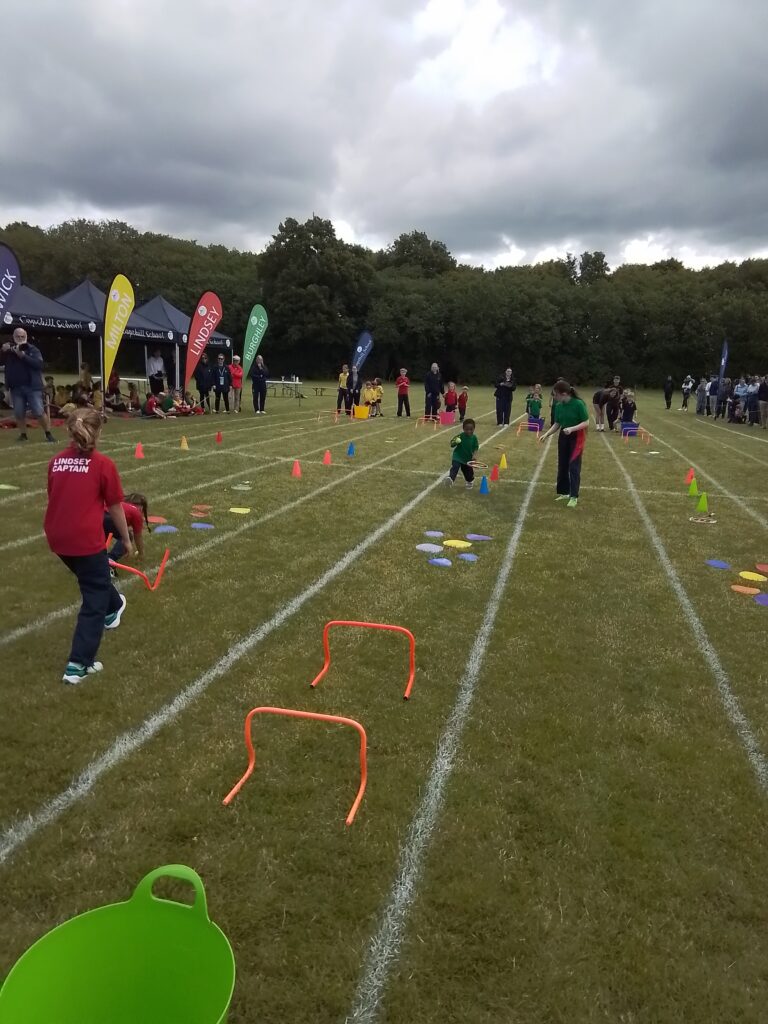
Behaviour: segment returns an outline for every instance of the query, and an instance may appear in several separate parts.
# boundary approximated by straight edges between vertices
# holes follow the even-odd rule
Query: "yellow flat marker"
[[[459,549],[466,549],[472,546],[471,542],[463,540],[447,540],[443,542],[443,546],[448,547]]]
[[[234,514],[245,515],[251,512],[250,508],[234,507],[229,509],[229,512]]]
[[[759,573],[751,571],[743,571],[739,573],[740,577],[747,580],[757,582],[766,582],[768,577]]]

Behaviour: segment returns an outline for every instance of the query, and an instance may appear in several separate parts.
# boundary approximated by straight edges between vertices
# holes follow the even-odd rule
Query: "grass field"
[[[729,590],[738,573],[768,560],[768,435],[665,411],[659,395],[639,395],[640,421],[654,434],[651,446],[591,432],[584,457],[582,497],[575,511],[554,502],[556,451],[511,428],[497,435],[490,391],[472,390],[472,409],[486,462],[507,454],[509,467],[487,497],[439,484],[449,465],[451,430],[415,429],[413,419],[333,424],[327,399],[270,401],[266,418],[215,416],[184,423],[110,422],[101,448],[118,463],[126,490],[142,490],[179,533],[149,538],[146,564],[157,567],[167,539],[172,558],[157,593],[127,581],[124,624],[101,645],[105,673],[75,688],[60,684],[78,598],[73,580],[48,550],[41,534],[48,446],[0,435],[0,482],[21,490],[0,492],[2,712],[0,722],[0,978],[28,946],[56,924],[92,907],[126,898],[142,875],[161,864],[188,863],[204,877],[211,916],[231,939],[239,971],[230,1021],[548,1024],[555,1022],[760,1022],[768,1012],[768,725],[767,608]],[[369,786],[354,825],[343,825],[357,785],[357,739],[351,729],[265,717],[255,720],[256,772],[229,808],[221,800],[245,770],[244,715],[261,704],[349,716],[366,726],[369,745]],[[402,624],[416,635],[417,673],[411,701],[403,702],[408,650],[402,636],[353,630],[332,635],[332,669],[315,692],[308,685],[322,665],[322,625],[337,618]],[[415,548],[428,530],[493,537],[472,547],[480,560],[437,569]],[[717,525],[696,525],[684,478],[692,465]],[[214,531],[191,530],[190,508],[209,503]],[[733,572],[709,568],[711,557],[729,561]],[[301,459],[302,480],[290,477],[293,459]],[[132,458],[140,439],[147,459]]]

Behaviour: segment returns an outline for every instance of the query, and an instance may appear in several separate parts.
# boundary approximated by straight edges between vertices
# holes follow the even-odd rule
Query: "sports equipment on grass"
[[[499,465],[494,465],[491,472],[490,477],[491,482],[498,482],[499,478]]]
[[[765,575],[751,571],[743,571],[739,573],[740,577],[747,580],[757,582],[764,582],[768,581],[768,577]]]
[[[370,417],[370,408],[371,407],[367,406],[353,405],[354,415],[354,419],[366,420]]]
[[[329,642],[329,633],[332,628],[345,627],[361,628],[399,633],[409,637],[409,674],[404,693],[403,699],[408,701],[413,686],[415,675],[415,638],[412,632],[403,626],[354,620],[331,620],[325,624],[323,631],[324,666],[309,686],[314,689],[326,674],[330,666],[331,658]]]
[[[141,442],[138,442],[135,448],[134,457],[137,459],[144,459],[145,457],[143,449],[143,446]]]
[[[355,446],[353,442],[350,442],[348,446],[347,453],[346,453],[349,458],[355,456]]]
[[[229,509],[230,513],[242,515],[246,515],[250,513],[252,509],[245,507],[233,507]]]
[[[300,464],[299,460],[295,460],[292,467],[291,476],[294,478],[299,479],[302,477],[302,473]]]
[[[425,536],[433,538],[442,538],[445,534],[441,531],[436,531],[430,530],[425,532]]]
[[[476,562],[480,557],[473,553],[468,553],[464,552],[459,554],[458,558],[464,561],[471,562]]]
[[[221,445],[223,442],[223,436],[221,431],[218,431],[215,439],[217,444]]]
[[[416,545],[416,550],[424,553],[437,554],[442,552],[442,546],[440,545],[429,543],[424,543]]]
[[[508,466],[506,455],[503,451],[498,465],[500,470],[507,470]]]
[[[332,464],[332,458],[330,449],[326,451],[323,457],[322,464],[327,466]]]
[[[711,559],[706,561],[706,564],[714,568],[726,570],[731,568],[730,563],[717,559]]]
[[[703,515],[709,513],[707,496],[705,491],[700,496],[695,510],[697,514]]]
[[[482,478],[481,483],[479,490],[479,494],[486,495],[490,493],[490,490],[487,476],[484,475]]]
[[[750,596],[754,596],[760,594],[760,590],[758,588],[748,587],[736,584],[731,584],[731,590],[737,593]]]
[[[689,496],[694,497],[698,497],[699,495],[696,478],[694,477],[690,483],[688,492]]]
[[[208,917],[205,893],[201,879],[190,867],[168,864],[145,875],[128,901],[98,908],[67,921],[38,940],[13,967],[0,993],[0,1023],[7,1024],[99,1024],[109,1021],[140,1021],[144,1024],[169,1024],[172,1020],[190,1024],[224,1024],[235,984],[235,961],[228,939]],[[153,883],[164,876],[188,882],[196,892],[192,906],[153,896]]]
[[[174,526],[164,523],[161,525],[157,526],[153,532],[156,534],[170,533],[174,533],[178,532],[178,528],[174,527]]]
[[[690,468],[685,478],[685,484],[689,486],[695,478],[695,472],[693,468]]]
[[[768,594],[762,593],[754,597],[755,603],[762,606],[768,606]]]
[[[159,525],[163,525],[167,523],[167,519],[161,516],[149,516],[147,521],[151,524]]]
[[[352,824],[363,797],[367,782],[367,739],[365,731],[360,723],[349,718],[304,711],[264,706],[252,709],[245,718],[245,739],[248,756],[248,765],[245,773],[223,800],[224,805],[229,805],[253,772],[255,765],[255,754],[251,734],[251,719],[257,714],[271,714],[346,725],[356,729],[360,737],[360,782],[356,796],[346,819],[347,827]]]
[[[768,574],[768,564],[764,563],[757,563],[755,567],[758,572],[764,573]]]
[[[109,565],[114,568],[120,569],[135,575],[142,579],[147,589],[151,591],[156,591],[160,585],[170,554],[170,549],[166,549],[162,559],[154,582],[150,583],[148,576],[140,570],[132,566],[123,564],[110,560]],[[122,615],[122,610],[116,614]],[[110,628],[108,625],[104,628]]]
[[[469,466],[475,469],[488,469],[488,464],[484,462],[477,460],[473,459],[468,462]]]
[[[465,535],[467,540],[472,541],[491,541],[493,538],[487,535],[482,535],[469,533]]]
[[[200,512],[206,512],[212,510],[213,506],[208,504],[196,504],[192,506],[193,510]]]
[[[452,539],[444,541],[444,547],[447,547],[459,549],[466,549],[472,546],[471,542],[464,540]]]
[[[180,442],[180,450],[189,451],[189,446],[188,441],[185,435],[182,435]]]
[[[437,558],[433,558],[428,560],[429,564],[441,567],[450,567],[452,564],[451,560],[443,557],[439,557]]]

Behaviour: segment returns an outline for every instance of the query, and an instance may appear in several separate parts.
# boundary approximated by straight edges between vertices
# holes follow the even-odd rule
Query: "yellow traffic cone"
[[[689,496],[694,497],[698,497],[699,495],[696,478],[695,477],[691,480],[688,492]]]
[[[499,469],[504,470],[508,468],[507,460],[505,453],[503,453],[499,462]]]
[[[182,435],[180,443],[180,450],[187,451],[189,450],[189,445],[186,436]]]
[[[702,492],[699,499],[696,509],[696,514],[703,514],[708,515],[708,504],[706,492]]]

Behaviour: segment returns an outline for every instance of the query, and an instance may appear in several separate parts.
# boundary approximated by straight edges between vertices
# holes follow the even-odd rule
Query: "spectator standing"
[[[674,385],[672,376],[671,375],[667,377],[663,388],[665,401],[667,410],[671,409],[672,398],[674,391]]]
[[[0,354],[5,367],[5,383],[11,393],[12,405],[19,432],[18,442],[27,442],[27,409],[42,424],[45,434],[45,439],[50,443],[56,442],[50,430],[50,419],[46,413],[44,399],[43,369],[44,365],[42,355],[37,347],[29,343],[26,330],[18,328],[13,331],[12,341],[3,343]]]
[[[517,386],[511,368],[507,368],[504,373],[495,383],[495,390],[494,394],[496,401],[497,426],[509,426],[511,413],[511,409],[513,394]]]
[[[213,387],[214,381],[213,369],[210,364],[207,352],[203,352],[194,373],[200,404],[204,412],[211,413],[210,393]]]
[[[242,384],[243,380],[243,369],[241,363],[241,357],[234,354],[232,364],[230,368],[232,387],[233,407],[233,411],[238,414],[241,412]]]
[[[759,387],[759,377],[752,377],[747,387],[746,407],[749,425],[753,426],[759,422],[759,401],[758,397]]]
[[[261,415],[265,414],[265,405],[267,390],[267,383],[269,372],[261,355],[257,355],[254,363],[249,375],[252,381],[254,410],[256,415]]]
[[[431,364],[430,369],[425,378],[425,417],[437,418],[440,405],[440,397],[444,392],[444,385],[438,364],[435,362]]]
[[[147,360],[147,372],[151,393],[157,395],[164,391],[165,366],[164,361],[161,354],[160,349],[155,349]]]
[[[230,411],[229,398],[229,394],[232,384],[232,380],[229,366],[225,362],[225,356],[221,352],[217,357],[217,362],[213,369],[213,379],[215,398],[215,412],[219,415],[222,397],[227,415]]]
[[[361,401],[362,381],[357,367],[354,364],[347,378],[346,386],[345,407],[348,415],[352,415],[352,406],[359,406]]]
[[[410,418],[410,410],[409,393],[410,381],[408,377],[407,369],[401,367],[396,383],[398,399],[397,412],[397,416],[401,417],[404,410],[406,417]]]

